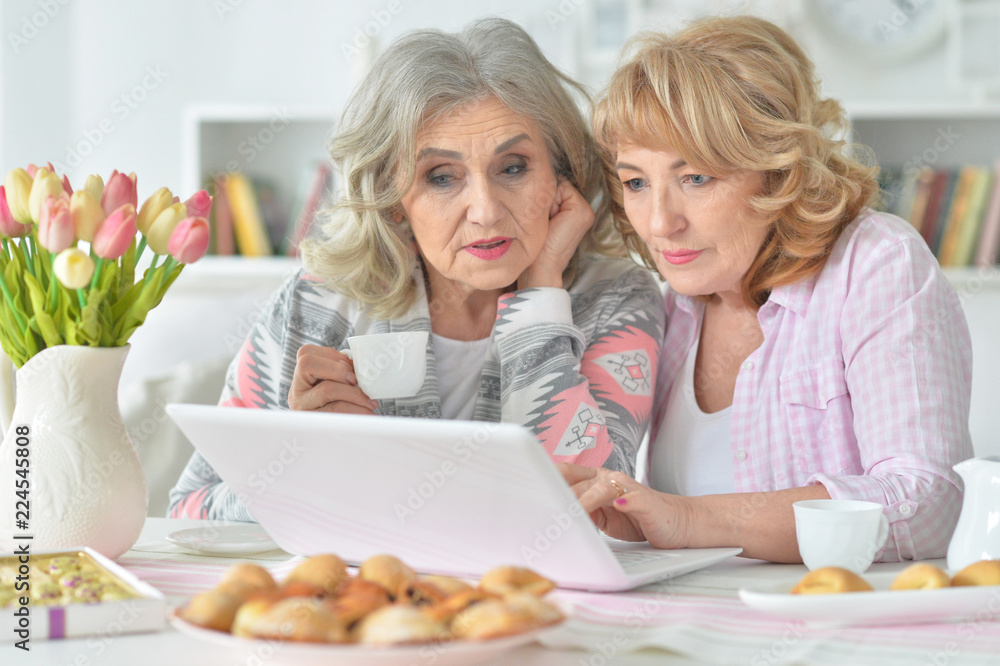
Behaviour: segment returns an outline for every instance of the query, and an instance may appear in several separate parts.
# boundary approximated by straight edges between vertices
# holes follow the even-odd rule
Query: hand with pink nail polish
[[[693,521],[691,507],[686,498],[655,491],[620,472],[599,468],[590,468],[567,463],[557,465],[565,480],[571,487],[584,510],[588,512],[597,527],[611,537],[627,541],[647,541],[655,547],[669,549],[690,547]]]
[[[379,403],[369,398],[359,386],[354,371],[353,360],[335,349],[314,345],[303,345],[297,352],[296,366],[288,396],[288,403],[291,410],[373,415]]]

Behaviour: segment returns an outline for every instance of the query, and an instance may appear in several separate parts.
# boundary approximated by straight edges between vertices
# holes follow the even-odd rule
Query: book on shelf
[[[959,170],[945,170],[943,182],[939,192],[938,204],[934,216],[931,220],[933,225],[933,231],[929,247],[936,257],[939,253],[947,225],[947,220],[951,209],[951,205],[958,179]]]
[[[880,209],[907,219],[924,239],[942,266],[994,265],[1000,258],[1000,158],[992,167],[966,165],[958,169],[937,169],[926,166],[919,169],[883,169],[879,176],[880,194],[876,204]]]
[[[989,203],[983,218],[981,239],[978,245],[975,261],[976,266],[990,266],[996,263],[998,258],[998,250],[1000,250],[1000,159],[994,166],[994,173],[992,191]]]
[[[328,162],[319,162],[304,170],[300,185],[295,211],[289,220],[289,228],[281,245],[281,253],[290,256],[298,256],[299,246],[303,240],[307,238],[312,231],[316,213],[326,197],[332,192],[333,182],[333,168]]]
[[[929,167],[922,167],[917,174],[917,186],[908,219],[917,231],[926,238],[923,228],[926,217],[926,213],[931,192],[936,179],[936,175],[933,169]]]
[[[959,231],[957,243],[953,254],[949,259],[949,265],[966,266],[972,263],[976,244],[981,236],[982,223],[988,201],[993,189],[994,181],[992,170],[985,168],[975,168],[975,178],[968,191],[966,214]]]
[[[221,255],[235,255],[235,243],[230,204],[226,193],[225,176],[220,175],[213,178],[209,186],[214,198],[211,212],[210,225],[212,231],[210,251],[214,254]]]
[[[236,246],[241,255],[250,257],[267,256],[273,254],[272,246],[268,232],[254,188],[248,178],[243,173],[235,172],[225,176],[225,192],[230,208]]]
[[[959,170],[952,194],[948,201],[948,212],[944,219],[940,244],[937,253],[941,266],[951,265],[954,259],[961,229],[965,220],[972,186],[977,177],[977,169],[972,166],[964,166]]]

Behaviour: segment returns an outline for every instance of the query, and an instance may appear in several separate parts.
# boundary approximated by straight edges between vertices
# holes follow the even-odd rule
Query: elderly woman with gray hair
[[[456,34],[419,30],[397,40],[379,57],[348,103],[330,151],[344,182],[341,197],[327,214],[322,236],[303,245],[306,270],[291,278],[277,294],[268,316],[255,326],[231,366],[221,404],[240,407],[510,422],[530,427],[553,460],[634,473],[636,449],[647,426],[664,319],[660,291],[649,272],[632,264],[607,212],[601,168],[594,141],[573,96],[585,92],[547,61],[529,35],[510,21],[485,18]],[[351,360],[339,352],[348,336],[394,331],[427,331],[431,334],[424,385],[415,397],[374,402],[359,388]],[[170,516],[253,521],[248,510],[196,452],[171,493]]]

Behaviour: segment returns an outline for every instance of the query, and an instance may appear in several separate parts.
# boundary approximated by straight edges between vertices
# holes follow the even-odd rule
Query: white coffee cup
[[[887,539],[889,527],[882,505],[867,501],[822,499],[794,502],[793,507],[799,551],[805,565],[811,570],[828,566],[842,567],[860,575],[867,570],[873,561],[876,553],[883,547]]]
[[[360,387],[369,397],[376,400],[415,396],[423,384],[426,370],[426,350],[429,335],[427,331],[406,331],[400,332],[352,336],[347,339],[348,348],[339,351],[353,360],[355,373]]]

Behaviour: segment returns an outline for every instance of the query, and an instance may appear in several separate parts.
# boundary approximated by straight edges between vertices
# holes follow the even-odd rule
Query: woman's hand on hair
[[[562,275],[588,230],[593,226],[595,215],[589,203],[577,189],[566,179],[560,179],[557,187],[555,199],[549,212],[549,226],[546,241],[536,260],[521,275],[518,280],[517,288],[522,289],[534,287],[563,287]]]
[[[338,413],[373,414],[378,403],[367,396],[358,385],[352,360],[335,349],[314,345],[304,345],[298,349],[296,364],[288,397],[289,409],[303,411],[320,411]]]
[[[670,549],[687,547],[691,539],[692,522],[690,508],[683,497],[657,492],[622,473],[601,468],[595,469],[572,464],[562,463],[557,466],[582,506],[599,529],[614,538],[627,541],[647,541],[656,548]]]

